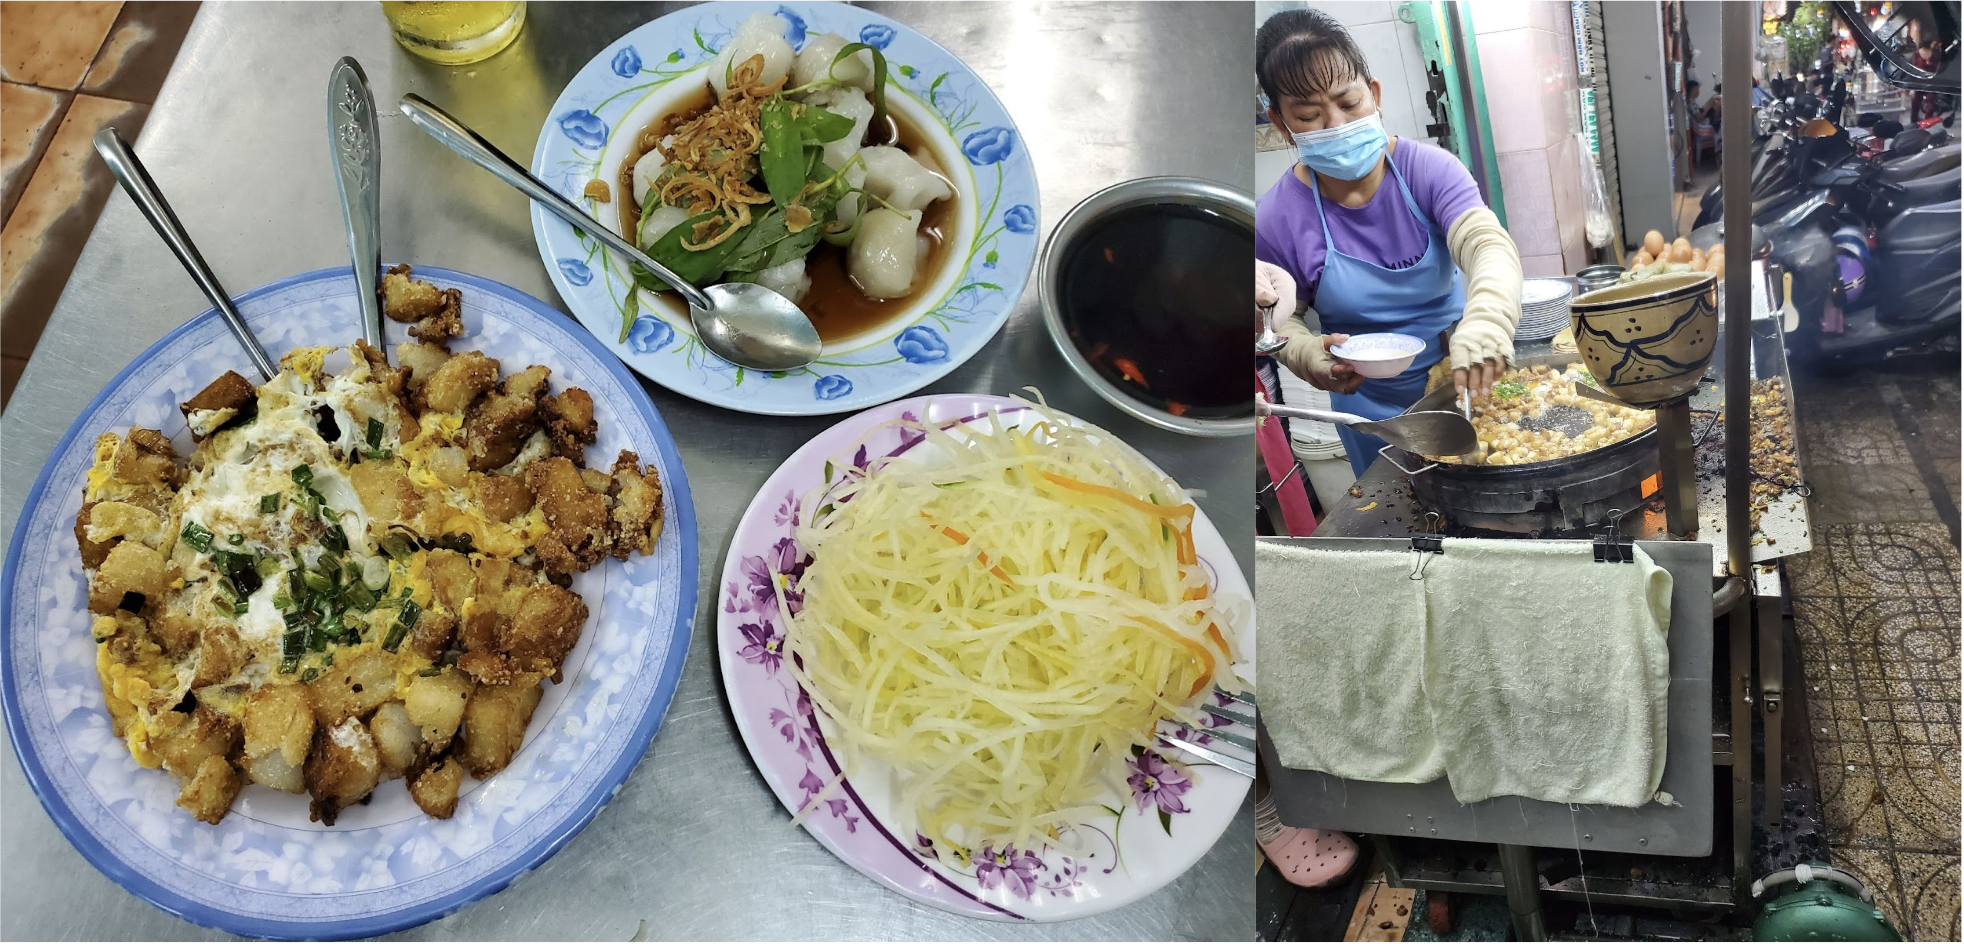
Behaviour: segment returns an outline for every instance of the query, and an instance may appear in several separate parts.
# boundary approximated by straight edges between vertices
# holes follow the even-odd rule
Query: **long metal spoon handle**
[[[363,70],[352,57],[342,57],[331,71],[328,86],[328,126],[331,151],[362,314],[362,337],[377,350],[383,349],[382,315],[378,287],[380,275],[380,151],[374,102]]]
[[[706,310],[715,307],[708,296],[691,284],[649,257],[630,241],[613,232],[534,176],[530,172],[469,128],[436,106],[414,94],[405,94],[399,108],[411,122],[457,154],[473,162],[527,195],[548,211],[646,268],[683,295],[692,307]]]
[[[224,319],[264,379],[271,380],[279,370],[256,339],[226,292],[201,255],[144,167],[113,128],[103,128],[94,138],[95,148],[114,176]]]
[[[1256,412],[1262,415],[1272,415],[1343,425],[1351,425],[1357,423],[1374,422],[1365,417],[1342,412],[1326,411],[1257,401]]]

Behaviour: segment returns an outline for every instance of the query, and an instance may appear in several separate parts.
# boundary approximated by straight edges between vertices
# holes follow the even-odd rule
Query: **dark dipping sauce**
[[[916,275],[908,295],[879,301],[865,296],[851,280],[847,267],[848,248],[822,241],[806,256],[806,272],[812,286],[798,307],[812,320],[822,341],[835,342],[851,338],[888,322],[918,301],[919,292],[936,281],[951,254],[949,234],[957,219],[955,211],[960,193],[936,159],[923,134],[905,118],[889,110],[884,134],[869,128],[868,141],[900,148],[929,170],[946,180],[955,195],[926,206],[918,233],[928,239],[927,252],[917,260]],[[715,100],[706,84],[699,93],[689,97],[680,108],[645,127],[612,183],[618,188],[622,233],[637,234],[641,210],[633,198],[633,167],[666,133],[708,110]],[[752,209],[760,215],[771,208],[766,204]],[[866,199],[868,209],[878,205]]]
[[[1114,211],[1079,238],[1065,260],[1061,286],[1063,321],[1075,345],[1104,377],[1136,399],[1177,416],[1216,418],[1245,417],[1252,410],[1249,312],[1255,306],[1249,273],[1254,247],[1252,229],[1213,211],[1181,204],[1148,204]]]

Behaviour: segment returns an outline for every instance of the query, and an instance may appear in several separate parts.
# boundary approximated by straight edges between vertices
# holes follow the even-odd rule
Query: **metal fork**
[[[1258,709],[1253,693],[1233,694],[1217,688],[1202,712],[1213,717],[1216,724],[1198,727],[1163,722],[1156,733],[1161,744],[1171,747],[1250,779],[1255,776],[1255,726]]]

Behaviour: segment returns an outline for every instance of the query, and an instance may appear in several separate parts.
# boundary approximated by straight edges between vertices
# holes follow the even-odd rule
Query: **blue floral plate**
[[[484,278],[420,267],[418,277],[463,290],[465,333],[452,347],[479,350],[510,365],[546,364],[555,390],[574,384],[592,393],[601,433],[589,459],[630,449],[660,472],[667,523],[652,556],[607,561],[573,581],[592,613],[559,684],[549,685],[511,766],[485,781],[467,780],[453,819],[438,821],[421,814],[400,781],[384,783],[367,804],[348,808],[331,829],[309,821],[307,798],[248,785],[219,826],[205,825],[174,805],[179,787],[169,774],[140,767],[111,729],[96,671],[86,584],[72,528],[97,435],[138,425],[163,430],[186,456],[193,445],[177,406],[229,368],[251,377],[253,368],[214,310],[208,310],[158,341],[109,382],[69,429],[31,490],[9,546],[0,591],[0,686],[10,738],[31,785],[56,824],[88,860],[131,892],[194,923],[252,937],[298,939],[367,937],[431,921],[497,891],[556,852],[612,798],[652,741],[684,664],[696,594],[697,545],[692,499],[672,437],[639,384],[594,340],[538,300]],[[297,276],[245,293],[236,303],[270,355],[298,346],[343,344],[360,334],[354,282],[345,267]],[[402,325],[388,322],[391,344],[402,340]]]
[[[1131,903],[1173,881],[1201,858],[1239,814],[1250,781],[1177,750],[1146,751],[1127,762],[1127,782],[1099,802],[1104,810],[1034,848],[985,846],[944,856],[910,827],[892,795],[890,772],[867,760],[837,787],[827,787],[843,770],[811,702],[783,664],[778,592],[793,609],[800,602],[796,581],[808,560],[795,543],[804,498],[836,477],[860,474],[877,458],[909,451],[924,437],[895,421],[950,424],[962,419],[985,422],[992,410],[1011,428],[1034,416],[1021,401],[990,395],[951,394],[916,398],[867,410],[819,434],[785,461],[754,498],[733,535],[724,573],[716,636],[717,654],[736,725],[757,767],[787,810],[797,812],[821,797],[801,825],[839,858],[894,892],[959,915],[1003,921],[1054,921],[1089,916]],[[1194,518],[1194,543],[1244,659],[1234,665],[1237,676],[1253,679],[1253,605],[1249,588],[1224,539],[1202,512]],[[1223,715],[1202,714],[1203,729],[1188,732],[1199,744],[1232,722]],[[773,582],[773,573],[792,579],[782,592]]]
[[[947,261],[896,317],[851,339],[828,344],[819,361],[795,372],[755,372],[736,367],[710,353],[694,335],[685,310],[673,300],[634,290],[625,261],[603,251],[596,241],[535,206],[531,214],[537,243],[556,289],[579,321],[635,371],[681,394],[732,410],[773,415],[819,415],[857,410],[908,394],[947,374],[980,350],[1004,324],[1031,274],[1039,243],[1037,181],[1028,151],[1001,102],[956,56],[905,26],[867,10],[836,3],[719,2],[695,6],[644,24],[604,49],[582,69],[556,99],[531,161],[533,173],[618,231],[620,206],[585,193],[591,180],[608,181],[611,201],[620,201],[619,173],[642,129],[703,88],[706,66],[743,20],[758,12],[776,16],[794,50],[813,34],[832,33],[882,49],[889,63],[888,106],[926,134],[937,161],[959,190]]]

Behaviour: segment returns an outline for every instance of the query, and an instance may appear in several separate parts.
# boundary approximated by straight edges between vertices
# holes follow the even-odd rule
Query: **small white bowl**
[[[1380,379],[1394,377],[1404,372],[1426,345],[1422,340],[1404,335],[1392,333],[1371,333],[1350,336],[1346,342],[1330,347],[1331,352],[1365,378]]]

